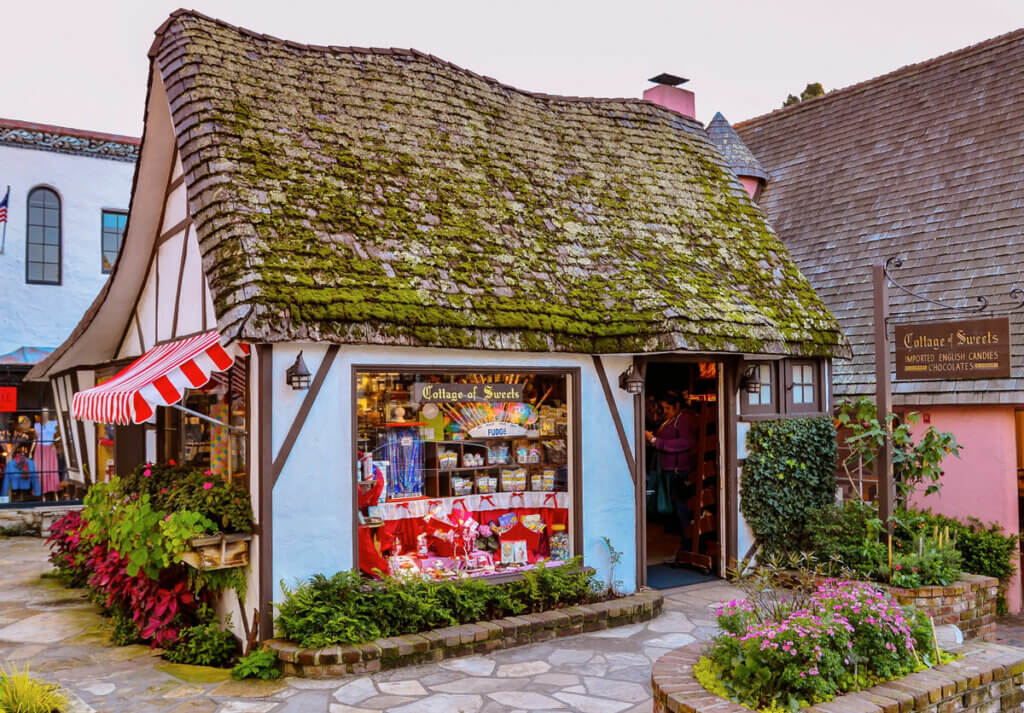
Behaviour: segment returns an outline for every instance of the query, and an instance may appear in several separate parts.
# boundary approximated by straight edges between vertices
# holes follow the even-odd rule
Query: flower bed
[[[1020,713],[1024,692],[1024,650],[987,643],[970,643],[958,649],[961,658],[925,671],[910,674],[903,678],[840,696],[830,701],[807,708],[803,713],[1012,713]],[[652,671],[653,713],[750,713],[747,708],[707,691],[697,680],[695,670],[711,646],[711,642],[698,642],[677,649],[661,657],[655,664]]]
[[[268,649],[276,654],[280,668],[285,675],[315,678],[355,675],[419,664],[474,654],[484,654],[497,650],[650,620],[661,613],[664,599],[659,592],[644,592],[612,600],[554,609],[538,613],[531,613],[428,630],[420,633],[377,639],[357,645],[337,645],[305,649],[290,641],[275,639],[267,642]]]
[[[113,642],[119,644],[145,642],[167,649],[165,656],[181,662],[223,665],[232,659],[238,643],[230,633],[221,631],[210,607],[217,592],[233,588],[243,597],[245,579],[241,569],[201,570],[183,564],[192,539],[215,532],[248,533],[253,527],[248,493],[241,485],[225,482],[210,472],[199,472],[171,464],[163,466],[145,464],[126,477],[91,486],[82,511],[70,513],[51,526],[50,559],[69,586],[87,586],[114,622]]]

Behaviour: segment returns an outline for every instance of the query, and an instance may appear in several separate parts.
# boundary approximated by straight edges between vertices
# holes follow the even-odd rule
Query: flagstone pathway
[[[649,622],[501,651],[488,656],[474,656],[354,678],[326,680],[287,679],[275,682],[235,682],[222,670],[169,665],[143,646],[113,647],[107,642],[107,623],[81,591],[65,589],[53,580],[39,578],[49,568],[44,544],[37,538],[0,538],[0,662],[31,665],[32,672],[60,684],[77,699],[72,713],[327,713],[459,713],[510,713],[520,711],[585,711],[589,713],[651,713],[650,671],[652,663],[668,650],[714,634],[714,603],[735,597],[739,592],[725,583],[711,582],[667,591],[663,615]]]

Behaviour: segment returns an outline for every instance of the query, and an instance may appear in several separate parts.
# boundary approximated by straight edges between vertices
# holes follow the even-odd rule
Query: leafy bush
[[[14,666],[9,671],[0,664],[0,711],[7,713],[50,713],[66,711],[70,705],[68,700],[61,694],[58,686],[31,678],[27,664],[23,671]]]
[[[217,528],[224,532],[251,532],[253,527],[252,508],[248,490],[240,483],[229,483],[210,473],[194,471],[175,484],[167,495],[167,510],[188,510],[200,513],[214,523]]]
[[[232,670],[232,677],[237,680],[253,677],[263,680],[277,679],[281,674],[277,667],[277,658],[274,652],[265,647],[261,649],[255,649],[239,660]]]
[[[403,635],[440,627],[519,614],[525,611],[538,611],[590,601],[600,586],[589,571],[581,570],[579,557],[554,568],[539,567],[525,573],[521,580],[495,585],[471,578],[439,581],[386,579],[380,582],[365,581],[357,571],[340,572],[330,577],[315,575],[292,590],[281,584],[286,599],[278,607],[277,626],[283,636],[308,648],[339,644],[361,643],[377,638]]]
[[[888,414],[887,425],[891,432],[893,477],[900,493],[906,500],[920,485],[925,484],[925,495],[939,492],[941,488],[939,481],[943,473],[940,463],[950,454],[959,457],[961,447],[952,433],[937,431],[932,425],[914,442],[911,432],[919,417],[918,412],[909,412],[897,420],[895,414]],[[845,400],[839,404],[837,419],[839,425],[849,430],[850,434],[844,441],[850,452],[841,464],[853,484],[850,466],[872,472],[878,454],[885,442],[888,429],[879,422],[876,404],[868,397],[861,397],[855,401]]]
[[[710,690],[756,710],[787,710],[795,713],[801,707],[821,702],[847,691],[863,688],[937,663],[928,617],[909,608],[901,608],[889,595],[863,582],[828,580],[797,602],[776,596],[775,600],[784,604],[766,616],[766,611],[753,600],[731,601],[718,610],[718,622],[723,632],[717,637],[698,671],[699,680]]]
[[[163,657],[171,662],[205,666],[222,667],[229,665],[238,652],[239,642],[230,631],[222,630],[216,618],[208,608],[204,606],[198,612],[200,624],[183,629],[174,644],[164,652]]]
[[[880,540],[883,527],[876,508],[871,504],[851,501],[838,505],[829,505],[812,513],[807,530],[818,559],[840,562],[860,578],[890,583],[898,587],[946,586],[957,580],[961,572],[961,555],[948,540],[940,544],[937,537],[933,537],[931,527],[924,533],[917,525],[918,520],[913,511],[897,511],[894,545],[893,572],[889,571],[887,546]]]
[[[747,438],[748,455],[744,466],[741,487],[741,506],[743,515],[766,552],[792,552],[806,549],[809,539],[805,526],[814,510],[833,502],[835,497],[836,436],[832,420],[826,417],[766,421],[753,424]]]

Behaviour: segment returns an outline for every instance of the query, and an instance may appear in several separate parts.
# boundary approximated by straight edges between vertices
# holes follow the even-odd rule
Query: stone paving
[[[74,713],[288,713],[367,713],[378,710],[399,713],[509,713],[521,711],[584,711],[588,713],[649,713],[652,708],[650,677],[652,663],[668,650],[714,634],[714,604],[738,596],[737,589],[716,581],[667,591],[663,615],[649,622],[500,651],[488,656],[474,656],[354,678],[327,680],[287,679],[275,682],[234,682],[224,670],[169,665],[144,646],[114,647],[107,642],[107,623],[81,591],[64,589],[53,580],[39,578],[49,567],[43,542],[35,538],[0,538],[0,661],[31,665],[33,672],[60,684],[76,699]]]

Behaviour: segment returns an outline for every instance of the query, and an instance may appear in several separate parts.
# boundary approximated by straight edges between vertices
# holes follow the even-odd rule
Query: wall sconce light
[[[740,385],[747,393],[754,394],[759,393],[762,385],[759,379],[759,365],[755,364],[751,364],[745,368],[741,377]]]
[[[644,385],[644,380],[634,368],[631,364],[627,369],[619,375],[619,387],[629,393],[635,395],[642,393]]]
[[[300,351],[294,363],[286,371],[286,380],[293,390],[306,390],[310,388],[311,379],[311,375],[302,357],[303,352]]]

